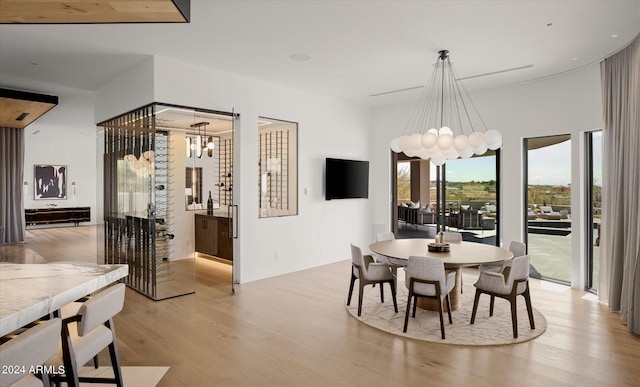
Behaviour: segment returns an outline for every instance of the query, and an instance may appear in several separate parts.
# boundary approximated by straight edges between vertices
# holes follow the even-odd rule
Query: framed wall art
[[[67,165],[34,165],[34,200],[67,199]]]

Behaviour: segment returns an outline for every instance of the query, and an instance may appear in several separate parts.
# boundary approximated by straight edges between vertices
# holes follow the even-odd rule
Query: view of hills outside
[[[495,156],[487,156],[468,159],[447,160],[446,200],[451,203],[456,209],[461,202],[488,202],[495,201],[496,197],[495,162]],[[398,162],[398,201],[409,201],[411,192],[410,175],[410,162]],[[432,164],[430,175],[431,177],[430,196],[435,203],[436,191],[436,167]]]
[[[528,203],[542,205],[559,205],[566,206],[570,205],[571,193],[571,178],[569,157],[571,153],[571,141],[566,141],[552,146],[529,151],[529,170]],[[483,200],[490,201],[496,199],[495,162],[494,156],[468,158],[447,161],[447,201],[476,201]],[[398,199],[402,201],[410,201],[410,162],[398,162]],[[600,152],[594,152],[594,208],[601,208],[601,166]],[[431,198],[435,197],[435,183],[436,167],[431,165]],[[599,148],[602,141],[594,136],[594,147]]]

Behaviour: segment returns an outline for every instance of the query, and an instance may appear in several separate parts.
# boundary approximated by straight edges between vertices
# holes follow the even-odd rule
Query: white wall
[[[239,267],[240,282],[246,282],[351,258],[348,243],[355,243],[365,247],[370,242],[371,216],[371,200],[359,199],[324,201],[324,157],[336,157],[369,160],[372,142],[370,133],[371,121],[369,108],[220,72],[212,69],[194,66],[165,58],[155,57],[152,65],[146,62],[99,90],[96,116],[98,120],[112,117],[118,113],[107,104],[121,97],[121,87],[132,83],[134,78],[140,76],[140,69],[154,72],[153,101],[228,112],[235,110],[240,116],[236,139],[238,152],[234,161],[234,191],[239,208],[239,239],[234,246],[236,259],[233,264]],[[258,116],[299,122],[298,147],[299,214],[295,216],[258,219]],[[138,108],[132,104],[142,102],[144,98],[133,98],[130,106],[118,105],[123,112]]]
[[[601,128],[601,96],[599,67],[595,65],[585,69],[564,75],[526,84],[506,86],[502,88],[471,94],[472,98],[485,123],[491,128],[498,129],[503,135],[501,183],[502,203],[502,241],[522,240],[524,234],[523,203],[523,138],[563,134],[572,134],[572,254],[574,287],[582,287],[578,279],[584,268],[581,263],[584,252],[584,228],[580,223],[584,213],[583,180],[581,173],[581,162],[584,158],[583,147],[583,132]],[[373,175],[372,188],[378,194],[374,199],[373,223],[390,227],[390,178],[389,143],[392,138],[401,135],[415,104],[376,108],[373,115],[374,139],[373,150],[375,169],[380,172]]]
[[[25,199],[25,208],[43,208],[55,203],[58,207],[91,206],[91,224],[97,223],[98,216],[96,200],[96,129],[94,118],[95,93],[63,86],[3,76],[2,83],[3,87],[59,96],[58,105],[25,128],[25,140],[24,181],[29,182]],[[45,200],[34,200],[34,164],[46,164],[67,165],[67,199]],[[76,194],[74,198],[71,182],[76,182]]]
[[[153,100],[154,90],[153,71],[154,61],[152,56],[134,67],[125,74],[114,79],[97,90],[95,105],[95,124],[118,116],[156,101]]]

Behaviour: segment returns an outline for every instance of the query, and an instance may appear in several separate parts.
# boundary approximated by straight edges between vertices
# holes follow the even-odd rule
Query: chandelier
[[[207,130],[206,128],[209,122],[200,122],[189,125],[191,127],[197,129],[197,134],[191,138],[188,134],[185,139],[186,143],[186,157],[188,158],[192,157],[192,151],[195,151],[196,157],[201,158],[204,150],[206,151],[209,157],[213,157],[213,151],[215,147],[215,144],[212,136],[207,136]],[[204,127],[204,132],[200,131]]]
[[[501,133],[494,129],[488,130],[465,89],[458,80],[457,73],[449,58],[449,50],[441,50],[428,83],[425,87],[420,99],[403,135],[392,140],[390,144],[391,149],[397,153],[403,152],[410,157],[418,157],[425,160],[429,159],[437,166],[442,166],[446,161],[461,158],[469,158],[475,154],[480,155],[485,153],[488,149],[495,150],[502,146],[502,138]],[[477,129],[480,123],[483,130]]]

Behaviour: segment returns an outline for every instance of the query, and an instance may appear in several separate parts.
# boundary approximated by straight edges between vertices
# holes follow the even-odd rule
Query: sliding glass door
[[[531,257],[531,277],[555,280],[564,283],[571,283],[571,135],[560,135],[546,137],[530,138],[524,140],[525,154],[526,189],[527,227],[526,240],[528,252]]]
[[[448,230],[462,232],[464,240],[494,245],[499,244],[498,231],[499,214],[498,209],[498,186],[499,150],[495,152],[489,151],[483,155],[465,159],[447,160],[444,177],[446,183],[445,198],[445,222]]]

